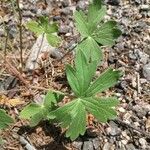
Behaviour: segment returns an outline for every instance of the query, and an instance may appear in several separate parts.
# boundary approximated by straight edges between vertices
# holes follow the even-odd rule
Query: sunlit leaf
[[[14,122],[12,118],[7,114],[6,113],[3,109],[0,109],[0,130],[7,128],[8,126]]]
[[[86,96],[91,96],[99,92],[101,92],[113,86],[117,83],[119,78],[120,78],[120,72],[118,71],[112,71],[114,70],[110,68],[110,69],[107,70],[100,75],[101,76],[97,78],[92,84],[86,92]]]

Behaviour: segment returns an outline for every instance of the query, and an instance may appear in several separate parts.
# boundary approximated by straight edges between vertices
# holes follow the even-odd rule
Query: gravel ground
[[[120,79],[120,83],[113,89],[105,93],[109,95],[115,94],[121,102],[117,109],[118,111],[118,117],[117,119],[106,124],[98,124],[96,135],[88,131],[85,136],[78,139],[72,143],[64,141],[65,146],[61,145],[60,138],[55,139],[48,135],[44,131],[43,127],[39,127],[26,135],[28,137],[28,141],[34,145],[38,149],[69,149],[88,150],[150,150],[150,76],[150,4],[149,0],[106,0],[105,2],[108,8],[106,19],[113,19],[117,21],[122,31],[122,35],[113,47],[107,47],[103,49],[105,56],[105,58],[100,68],[104,69],[111,66],[120,70],[124,73],[123,77]],[[20,3],[23,16],[23,24],[30,20],[42,15],[50,16],[59,23],[59,34],[64,40],[60,50],[63,53],[72,46],[79,40],[79,35],[74,26],[73,17],[72,18],[73,12],[77,9],[81,9],[86,11],[88,4],[88,0],[80,0],[76,1],[66,0],[67,1],[59,0],[45,0],[47,2],[35,0],[27,0]],[[1,51],[4,47],[6,33],[4,23],[5,21],[8,33],[9,38],[8,43],[8,53],[17,55],[16,48],[18,48],[18,35],[17,18],[18,16],[14,10],[10,2],[3,1],[1,3],[0,14],[1,18],[0,23],[0,34],[2,41],[0,48]],[[6,141],[4,149],[24,149],[20,141],[18,141],[19,136],[18,133],[19,128],[14,128],[13,130],[2,134],[3,135]],[[25,52],[24,56],[26,57],[29,53],[29,51],[35,40],[35,38],[28,30],[24,28],[23,37],[23,48]],[[18,121],[17,126],[21,125],[21,121]],[[9,139],[4,136],[8,136],[11,138]],[[54,63],[58,63],[56,59]],[[59,130],[57,135],[59,137]],[[50,143],[53,143],[54,147]],[[4,81],[0,83],[4,83]]]

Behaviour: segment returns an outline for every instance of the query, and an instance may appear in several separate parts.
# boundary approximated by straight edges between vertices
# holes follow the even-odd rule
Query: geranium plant
[[[121,32],[117,27],[117,23],[114,21],[110,21],[104,22],[103,18],[106,13],[106,7],[102,4],[100,0],[94,0],[89,6],[87,15],[82,11],[76,11],[74,15],[76,26],[81,35],[81,41],[79,45],[77,45],[76,51],[76,55],[73,66],[68,64],[66,67],[66,73],[68,82],[72,90],[74,95],[73,100],[70,96],[70,102],[67,103],[60,107],[58,102],[62,101],[65,94],[57,93],[50,91],[47,94],[42,104],[36,104],[34,103],[30,104],[23,109],[21,113],[21,117],[30,120],[32,126],[36,125],[42,120],[51,120],[55,121],[59,123],[61,127],[66,129],[66,136],[71,138],[71,140],[75,140],[79,135],[84,135],[86,128],[87,122],[86,117],[89,113],[93,115],[99,122],[107,122],[108,119],[113,119],[116,115],[114,108],[118,104],[118,100],[114,97],[98,97],[97,94],[104,91],[113,86],[118,82],[121,73],[110,68],[103,72],[98,78],[94,79],[98,64],[101,59],[102,61],[102,52],[100,49],[100,45],[113,45],[115,41],[119,36]],[[40,30],[40,34],[42,29],[38,29],[37,25],[35,31]],[[30,26],[31,29],[31,23]]]

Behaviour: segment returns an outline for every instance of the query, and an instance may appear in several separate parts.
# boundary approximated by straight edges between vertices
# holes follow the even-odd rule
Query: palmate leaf
[[[101,76],[97,78],[91,85],[86,92],[86,96],[89,97],[95,95],[96,93],[101,92],[115,85],[118,81],[120,77],[120,72],[118,71],[112,71],[114,70],[110,68],[104,72],[100,75]]]
[[[96,61],[92,61],[90,62],[86,58],[84,54],[81,50],[78,50],[75,61],[75,69],[73,68],[69,65],[67,65],[66,70],[67,78],[70,85],[76,96],[84,96],[85,91],[87,90],[90,85],[90,83],[95,73],[97,65],[97,62]]]
[[[43,104],[39,105],[41,104],[32,103],[28,105],[21,111],[20,116],[21,118],[30,120],[30,124],[31,126],[35,126],[42,120],[43,120],[47,119],[47,115],[49,111],[51,111],[55,109],[58,102],[63,99],[64,96],[60,94],[49,91],[46,95],[44,100]]]
[[[31,21],[27,23],[27,28],[30,29],[30,30],[38,35],[39,35],[43,33],[44,33],[44,29],[35,21]]]
[[[77,10],[74,14],[75,23],[78,30],[83,38],[86,37],[90,36],[89,35],[89,31],[87,21],[87,19],[84,13],[81,11],[78,12]]]
[[[8,126],[14,122],[12,118],[8,115],[6,113],[3,109],[0,109],[0,130],[7,128]]]
[[[91,98],[86,98],[81,101],[84,103],[84,107],[85,106],[87,111],[94,115],[95,118],[99,120],[97,121],[104,122],[104,123],[107,122],[108,119],[114,119],[116,116],[117,115],[115,111],[112,107],[113,107],[117,106],[119,102],[118,101],[116,98],[97,98],[89,97]]]
[[[52,34],[46,34],[46,36],[47,40],[50,45],[56,47],[57,45],[58,47],[61,41],[60,37],[56,36],[58,35]]]
[[[58,122],[60,122],[61,126],[67,128],[66,136],[71,138],[71,140],[75,140],[79,135],[83,135],[85,133],[86,127],[86,113],[85,108],[83,104],[81,99],[76,99],[68,103],[62,107],[58,108],[56,111],[52,112]]]
[[[55,119],[59,122],[63,128],[67,128],[66,135],[66,136],[71,138],[71,140],[75,140],[79,135],[84,135],[84,134],[86,130],[86,115],[89,112],[95,116],[95,119],[96,117],[98,121],[105,122],[109,119],[111,119],[115,117],[116,115],[116,113],[112,107],[115,107],[118,103],[118,101],[114,98],[96,98],[90,97],[88,98],[78,98],[70,102],[63,106],[52,112],[51,117],[53,113],[53,115]]]
[[[49,33],[47,34],[53,33],[57,33],[58,31],[58,25],[55,23],[51,23],[53,24],[48,24],[50,25],[46,28],[45,33]]]
[[[106,13],[106,6],[102,5],[101,6],[96,4],[97,3],[94,3],[90,4],[88,11],[88,26],[90,30],[90,34],[91,33],[96,29],[99,22],[102,21],[102,20],[104,17]]]
[[[20,116],[21,118],[30,120],[30,126],[35,126],[42,120],[46,117],[46,113],[45,115],[46,109],[44,108],[45,107],[38,104],[32,103],[28,105],[21,111]]]
[[[78,78],[80,90],[80,96],[84,96],[85,91],[87,90],[90,85],[92,79],[95,74],[97,66],[97,62],[95,61],[91,61],[90,59],[86,59],[86,58],[84,54],[81,50],[78,50],[75,60],[76,76]]]
[[[79,82],[80,82],[76,75],[76,73],[75,69],[70,66],[71,65],[66,65],[66,69],[67,79],[69,83],[70,86],[74,92],[76,96],[79,96],[80,94],[80,89]]]
[[[48,42],[51,46],[55,47],[59,46],[60,42],[61,42],[61,38],[56,35],[58,34],[56,34],[58,31],[58,25],[55,23],[49,23],[48,18],[42,17],[41,17],[38,22],[34,21],[31,21],[27,23],[27,27],[32,31],[38,35],[38,36],[42,34],[46,34],[46,37]]]
[[[121,31],[117,28],[117,23],[114,21],[109,21],[103,24],[99,27],[97,28],[94,35],[94,39],[99,43],[103,45],[110,45],[110,46],[114,44],[115,40],[121,35]]]
[[[92,37],[88,37],[87,39],[82,42],[82,43],[78,45],[77,49],[81,49],[84,54],[85,55],[87,60],[89,60],[91,57],[91,61],[95,61],[100,62],[98,61],[102,60],[102,54],[103,56],[102,51],[97,43]]]

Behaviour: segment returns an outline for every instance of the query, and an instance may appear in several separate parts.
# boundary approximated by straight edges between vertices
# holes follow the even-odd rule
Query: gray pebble
[[[95,138],[92,140],[94,148],[97,150],[100,146],[101,143],[100,142],[99,138]]]
[[[112,144],[111,144],[107,142],[108,143],[105,143],[102,150],[110,150],[112,146]]]
[[[83,145],[83,149],[81,150],[94,150],[93,144],[92,141],[85,141]]]
[[[150,61],[148,64],[144,65],[143,70],[143,74],[145,78],[149,81],[150,81]]]
[[[141,7],[141,10],[146,10],[144,11],[149,10],[150,10],[150,6],[148,5],[141,5],[140,9]]]
[[[69,7],[67,7],[61,10],[61,14],[66,15],[70,15],[71,13],[71,11]]]
[[[108,129],[107,132],[109,134],[112,136],[117,136],[121,134],[121,130],[122,129],[118,128],[117,124],[112,121],[109,122],[110,127],[108,128],[106,129]]]
[[[79,149],[77,150],[81,150],[83,143],[82,141],[74,141],[72,144],[74,148]]]
[[[77,5],[76,9],[77,7],[77,10],[85,10],[87,6],[84,0],[80,0],[82,1],[78,1]]]
[[[128,144],[125,146],[127,150],[137,150],[133,144]]]

